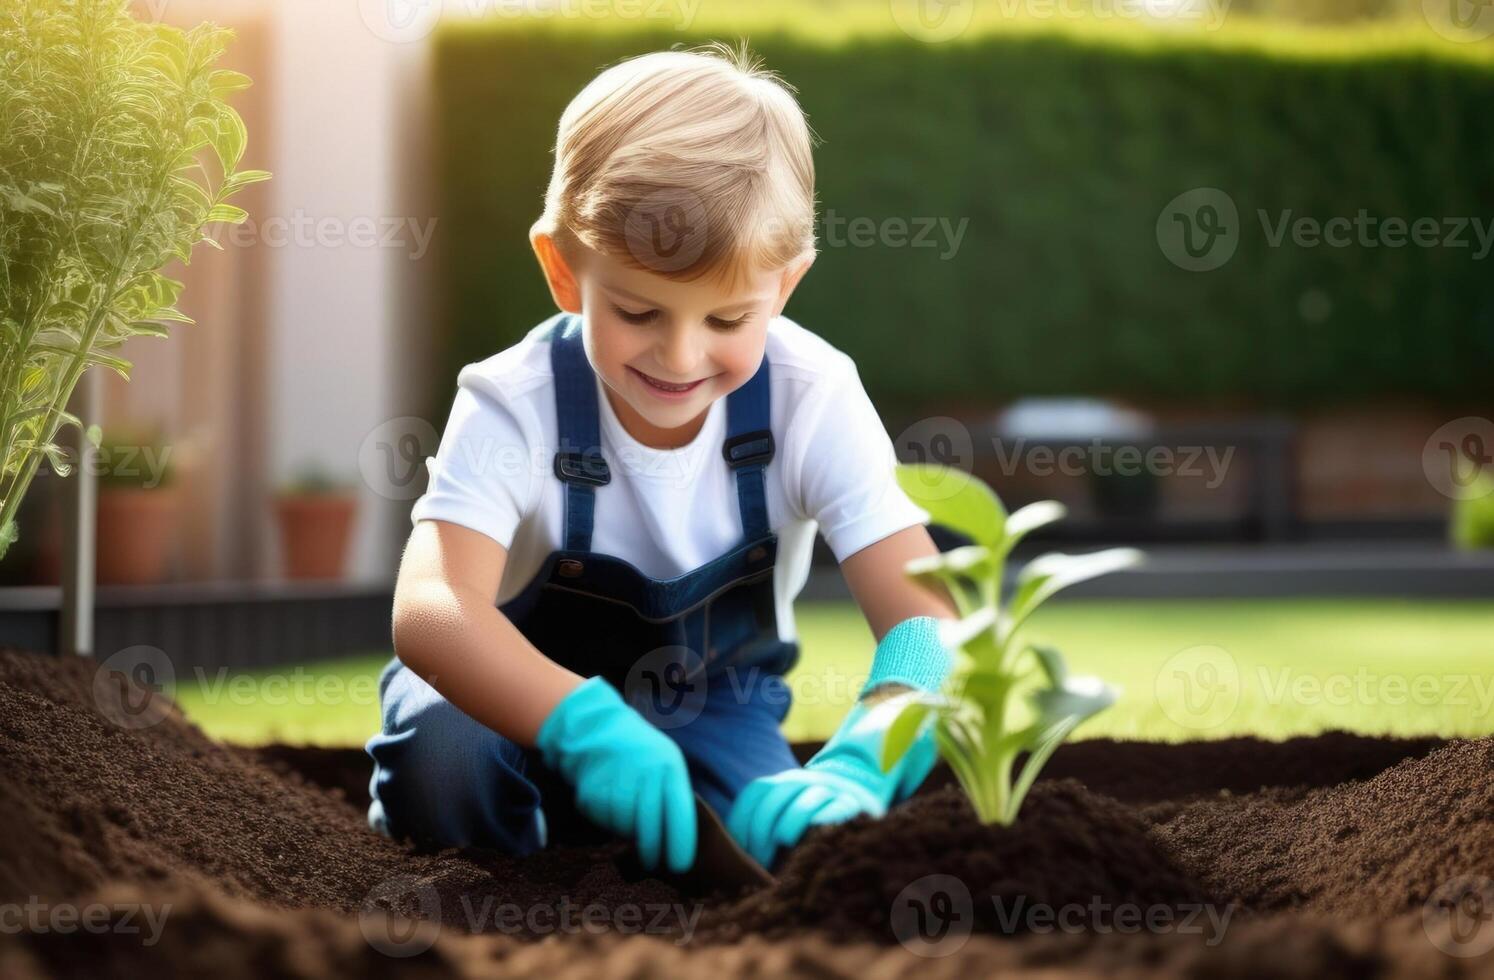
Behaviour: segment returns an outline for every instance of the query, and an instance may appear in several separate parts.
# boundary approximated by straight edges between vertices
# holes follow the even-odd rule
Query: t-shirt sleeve
[[[425,460],[429,475],[427,490],[412,507],[410,520],[435,519],[456,523],[486,535],[506,548],[511,548],[517,529],[529,509],[534,483],[527,436],[510,408],[490,393],[464,386],[459,388],[436,455]]]
[[[805,514],[816,521],[838,563],[894,532],[930,521],[930,514],[915,504],[897,482],[894,471],[897,461],[892,442],[861,382],[854,362],[847,358],[818,385],[806,412],[800,487]]]

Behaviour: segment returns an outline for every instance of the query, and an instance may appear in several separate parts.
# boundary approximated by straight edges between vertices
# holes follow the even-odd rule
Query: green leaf
[[[1018,575],[1016,590],[1010,602],[1009,613],[1003,615],[998,632],[1001,642],[1008,643],[1022,623],[1048,598],[1067,587],[1099,576],[1137,565],[1143,560],[1142,552],[1132,548],[1116,548],[1099,552],[1074,556],[1056,553],[1046,554],[1030,561]]]
[[[226,204],[217,204],[209,212],[205,219],[207,223],[222,222],[227,222],[235,224],[240,224],[248,218],[248,212],[241,208]]]
[[[226,176],[220,188],[220,197],[226,197],[237,192],[248,185],[269,180],[273,177],[270,171],[257,169],[237,171]]]
[[[0,528],[0,560],[4,557],[10,546],[18,540],[18,530],[16,521],[12,519],[5,522]]]
[[[1063,519],[1067,513],[1067,509],[1056,501],[1038,501],[1023,507],[1010,515],[1006,522],[1006,534],[1005,547],[1008,552],[1028,534],[1042,527]]]
[[[20,213],[39,212],[52,217],[56,217],[56,212],[44,203],[23,193],[11,186],[0,186],[0,190],[4,195],[7,209]]]
[[[987,717],[998,715],[1002,706],[1016,679],[1015,677],[984,666],[964,676],[961,680],[960,691],[963,700],[977,704],[983,709],[982,713]]]
[[[169,179],[176,193],[193,209],[203,211],[210,210],[214,204],[209,191],[196,181],[180,174],[172,174]]]
[[[1069,735],[1079,722],[1074,721],[1062,723],[1046,730],[1034,742],[1017,780],[1008,798],[1005,811],[1002,817],[1004,823],[1009,824],[1015,821],[1025,797],[1052,753]]]
[[[937,629],[940,641],[949,650],[965,647],[977,636],[983,632],[989,632],[996,621],[996,610],[988,606],[980,609],[970,615],[957,620],[940,619]]]
[[[216,130],[211,139],[212,146],[220,161],[224,173],[230,173],[236,170],[247,145],[247,132],[244,122],[237,112],[227,105],[219,105]]]
[[[885,732],[880,763],[883,772],[889,771],[906,753],[916,739],[922,727],[939,702],[932,698],[919,696],[924,692],[908,692],[890,699],[877,707],[894,704],[898,713]]]
[[[1048,646],[1032,645],[1030,649],[1051,686],[1057,687],[1063,684],[1067,676],[1067,669],[1061,654],[1054,648]]]
[[[939,570],[954,572],[976,577],[988,574],[990,570],[992,557],[991,550],[983,545],[970,545],[956,548],[933,555],[923,556],[910,560],[905,565],[905,573],[917,574]]]
[[[90,350],[83,358],[85,364],[94,364],[110,368],[127,380],[132,366],[131,362],[98,350]],[[52,352],[71,358],[76,356],[77,352],[71,349],[49,345],[34,345],[34,349]]]
[[[1084,676],[1080,677],[1069,677],[1060,685],[1049,688],[1041,688],[1031,693],[1030,699],[1045,727],[1053,725],[1067,719],[1084,720],[1114,704],[1118,694],[1117,690],[1095,677]]]
[[[240,72],[229,70],[214,70],[210,77],[210,86],[214,97],[221,98],[234,92],[246,89],[253,84],[250,77]]]
[[[67,477],[73,469],[60,448],[54,444],[48,444],[39,447],[49,462],[54,473],[60,477]]]
[[[1006,510],[993,490],[977,477],[958,469],[935,464],[904,464],[895,466],[895,474],[901,487],[915,503],[930,514],[931,521],[970,537],[976,543],[997,549],[1005,537]]]

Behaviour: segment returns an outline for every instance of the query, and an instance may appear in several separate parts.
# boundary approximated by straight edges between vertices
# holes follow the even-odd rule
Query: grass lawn
[[[1101,601],[1059,600],[1041,609],[1027,628],[1027,640],[1052,644],[1065,653],[1074,672],[1098,674],[1123,689],[1117,705],[1079,728],[1078,737],[1114,736],[1173,741],[1251,733],[1275,738],[1341,728],[1367,733],[1477,735],[1494,733],[1494,602],[1357,600]],[[176,697],[196,723],[218,738],[244,743],[285,742],[360,745],[378,726],[376,677],[387,652],[257,674],[180,678]],[[803,658],[790,678],[796,701],[784,727],[790,739],[823,738],[834,729],[863,680],[873,647],[871,633],[853,603],[801,603],[797,610]]]

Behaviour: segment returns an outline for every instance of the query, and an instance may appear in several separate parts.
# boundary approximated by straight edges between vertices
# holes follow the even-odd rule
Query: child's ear
[[[794,260],[784,269],[780,283],[780,289],[778,297],[775,303],[774,316],[781,315],[793,291],[814,262],[817,254],[813,251],[808,251]]]
[[[536,232],[531,234],[531,243],[554,301],[559,309],[568,313],[577,314],[581,313],[581,298],[579,284],[573,271],[562,254],[553,236],[543,232]]]

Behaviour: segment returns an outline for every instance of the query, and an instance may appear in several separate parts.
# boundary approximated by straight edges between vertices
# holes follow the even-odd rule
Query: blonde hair
[[[604,70],[574,98],[561,116],[544,211],[530,231],[552,234],[564,251],[577,242],[631,266],[686,282],[706,276],[732,283],[749,270],[779,269],[815,246],[813,135],[790,85],[741,48],[714,41],[698,49],[661,51],[629,59]]]

